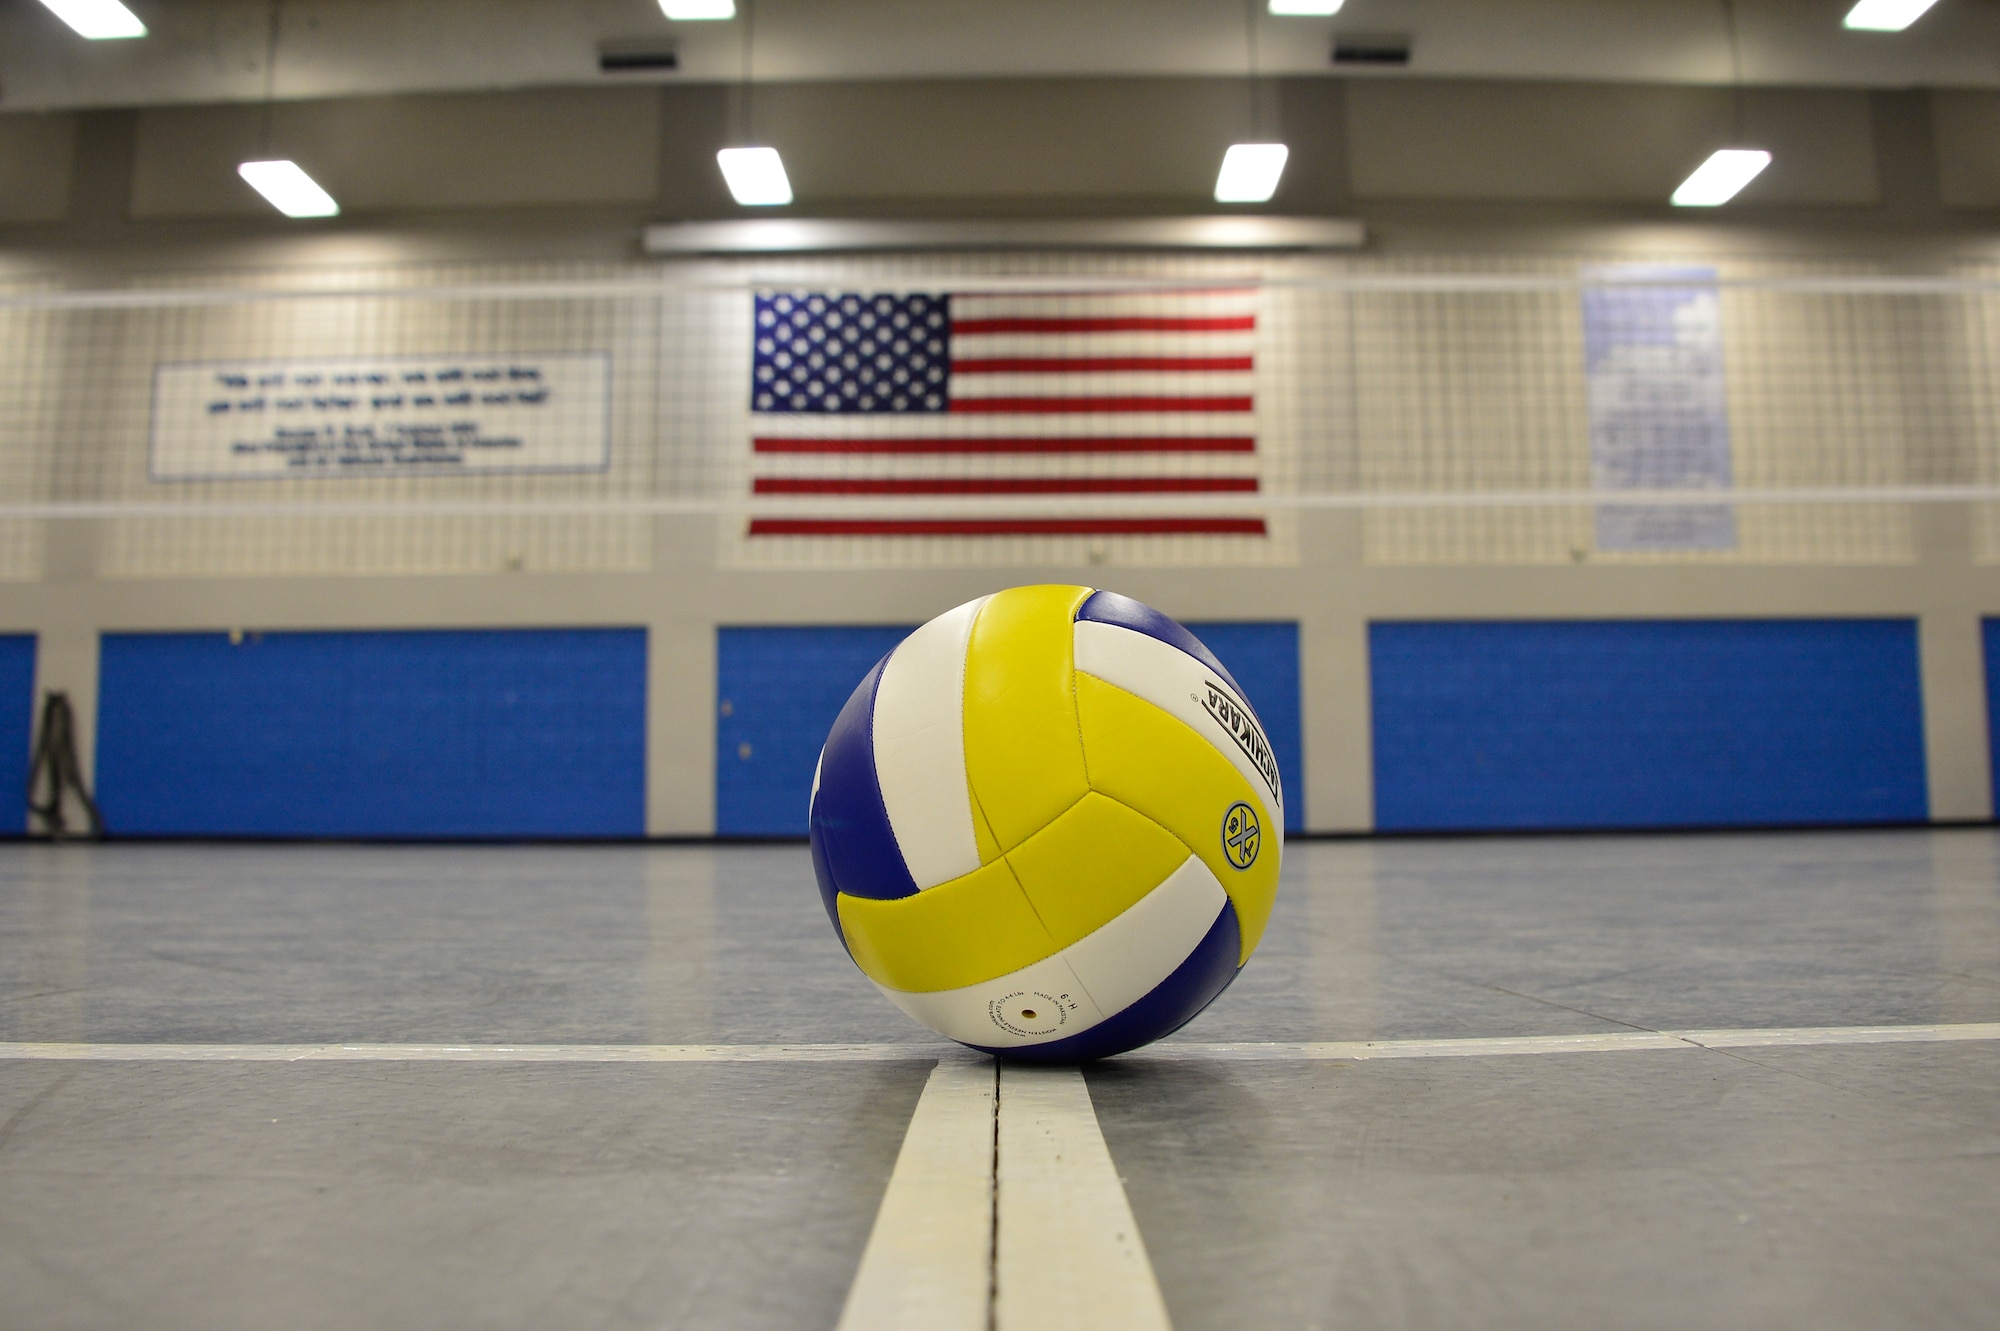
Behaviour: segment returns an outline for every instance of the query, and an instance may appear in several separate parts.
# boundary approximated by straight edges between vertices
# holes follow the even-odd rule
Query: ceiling
[[[0,0],[0,109],[57,109],[257,100],[270,88],[278,99],[589,84],[639,77],[689,82],[729,81],[743,76],[745,33],[751,33],[757,82],[1244,74],[1253,15],[1259,68],[1272,73],[1335,75],[1329,56],[1333,35],[1401,35],[1413,42],[1409,70],[1368,70],[1359,76],[1718,84],[1732,79],[1722,0],[1351,0],[1335,18],[1276,18],[1259,0],[737,0],[753,21],[668,23],[652,0],[283,0],[276,64],[267,70],[269,0],[126,0],[151,29],[145,40],[91,43],[75,37],[34,0]],[[2000,88],[2000,0],[1945,0],[1904,34],[1854,34],[1839,25],[1850,0],[1737,0],[1743,80],[1754,85]],[[672,37],[683,61],[676,75],[604,76],[595,67],[599,41]]]

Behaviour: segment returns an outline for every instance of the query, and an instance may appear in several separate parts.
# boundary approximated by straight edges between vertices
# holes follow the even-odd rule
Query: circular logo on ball
[[[1014,1036],[1024,1038],[1046,1036],[1053,1033],[1066,1023],[1069,1013],[1079,1005],[1068,994],[1054,995],[1039,991],[1017,991],[989,1002],[989,1016],[996,1026]]]
[[[1261,826],[1254,810],[1247,803],[1239,802],[1232,805],[1225,814],[1222,826],[1222,845],[1229,862],[1239,870],[1247,869],[1256,861],[1261,845]]]

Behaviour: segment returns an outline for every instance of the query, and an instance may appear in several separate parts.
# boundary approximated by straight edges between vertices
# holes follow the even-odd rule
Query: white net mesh
[[[1976,557],[2000,561],[2000,267],[1905,278],[1865,270],[1674,258],[1611,266],[1578,257],[1477,265],[1449,260],[1029,255],[775,260],[559,269],[412,268],[155,279],[127,291],[0,290],[0,579],[40,576],[54,523],[93,522],[97,571],[119,578],[639,570],[651,566],[656,516],[712,514],[724,564],[756,567],[1082,564],[1240,565],[1296,562],[1302,511],[1357,511],[1367,560],[1392,564],[1633,562],[1894,563],[1914,558],[1913,504],[1972,500]],[[859,405],[930,364],[886,323],[867,334],[825,320],[865,298],[943,319],[938,390],[904,411]]]

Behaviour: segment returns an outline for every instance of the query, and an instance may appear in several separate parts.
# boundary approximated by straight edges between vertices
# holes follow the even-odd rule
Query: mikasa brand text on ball
[[[1180,623],[1129,597],[1077,585],[1011,588],[952,609],[917,629],[862,679],[833,724],[815,775],[809,824],[813,863],[828,914],[856,964],[898,1007],[950,1039],[1009,1058],[1069,1062],[1121,1053],[1172,1032],[1201,1011],[1228,985],[1254,949],[1269,918],[1282,856],[1283,790],[1268,738],[1241,689],[1210,651]]]

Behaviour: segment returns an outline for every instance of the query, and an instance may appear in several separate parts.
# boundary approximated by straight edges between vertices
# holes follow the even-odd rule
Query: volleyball
[[[836,718],[815,771],[809,820],[812,860],[827,913],[855,964],[902,1010],[947,1037],[986,1052],[1021,1060],[1076,1063],[1132,1049],[1177,1030],[1222,993],[1254,950],[1269,917],[1279,876],[1284,820],[1280,774],[1264,728],[1230,673],[1185,626],[1132,598],[1085,586],[1028,586],[1002,591],[949,610],[911,633],[862,679]]]

